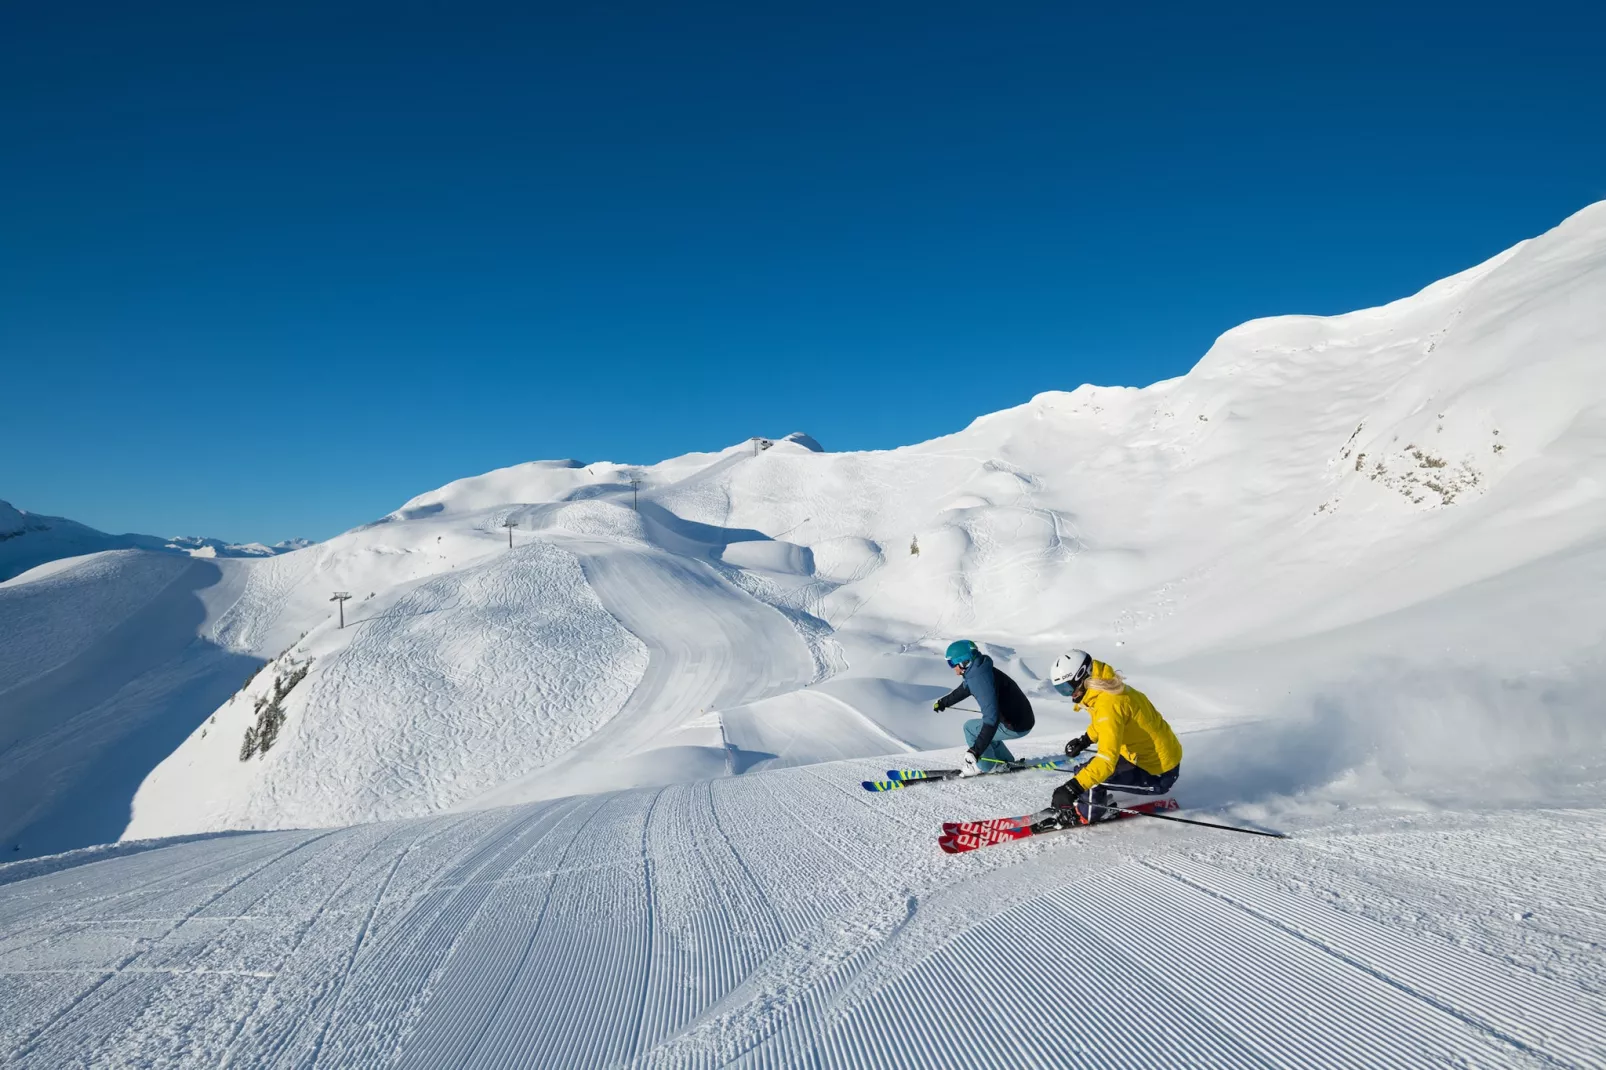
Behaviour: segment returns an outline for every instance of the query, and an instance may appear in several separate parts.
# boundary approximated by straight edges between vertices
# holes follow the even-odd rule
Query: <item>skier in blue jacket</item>
[[[1014,757],[1002,741],[1024,737],[1036,724],[1031,705],[1017,684],[970,640],[958,640],[947,646],[946,655],[948,663],[964,680],[958,687],[932,704],[938,713],[969,697],[975,697],[982,716],[965,722],[964,728],[969,748],[963,759],[962,776],[972,776],[981,771],[980,759],[994,759],[986,764],[1014,761]]]

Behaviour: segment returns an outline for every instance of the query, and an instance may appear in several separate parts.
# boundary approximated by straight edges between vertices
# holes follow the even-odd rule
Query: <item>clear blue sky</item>
[[[1119,5],[1043,4],[514,4],[8,4],[0,24],[0,498],[109,529],[269,540],[331,536],[450,479],[533,458],[642,461],[805,429],[830,449],[887,448],[954,431],[980,414],[1087,381],[1139,385],[1186,371],[1221,331],[1255,315],[1339,312],[1396,298],[1543,230],[1606,193],[1606,16],[1599,5]]]

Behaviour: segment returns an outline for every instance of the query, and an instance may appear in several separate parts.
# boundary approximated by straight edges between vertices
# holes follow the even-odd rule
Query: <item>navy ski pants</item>
[[[1112,811],[1099,809],[1095,804],[1107,805],[1112,801],[1107,793],[1111,790],[1135,794],[1158,796],[1168,793],[1180,775],[1180,764],[1161,774],[1150,773],[1122,757],[1117,762],[1116,768],[1106,780],[1083,793],[1075,801],[1075,810],[1084,821],[1098,821],[1116,816]],[[1059,806],[1061,792],[1075,791],[1075,780],[1056,792],[1055,805]]]

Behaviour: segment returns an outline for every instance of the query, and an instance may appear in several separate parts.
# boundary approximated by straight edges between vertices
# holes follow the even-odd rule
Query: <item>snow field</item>
[[[1024,810],[1049,790],[1051,774],[870,796],[856,785],[876,767],[861,760],[349,829],[255,834],[192,842],[74,866],[9,884],[0,900],[0,986],[10,1013],[1,1042],[10,1065],[563,1066],[1021,1066],[1606,1065],[1606,981],[1596,949],[1606,938],[1586,863],[1603,848],[1600,809],[1448,815],[1348,808],[1337,823],[1293,818],[1296,840],[1269,842],[1139,820],[948,858],[931,849],[941,819]]]

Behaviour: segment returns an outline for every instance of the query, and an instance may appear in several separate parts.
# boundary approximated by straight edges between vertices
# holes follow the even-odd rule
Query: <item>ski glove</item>
[[[943,712],[946,708],[941,697],[933,702],[932,707],[935,712]]]
[[[971,777],[979,774],[980,770],[978,764],[977,756],[967,751],[964,755],[959,773],[960,777]]]
[[[1085,734],[1068,742],[1065,746],[1065,752],[1068,757],[1075,757],[1081,754],[1092,742],[1088,735]]]
[[[1052,798],[1052,806],[1060,810],[1070,810],[1084,793],[1079,781],[1073,778],[1054,790]]]

